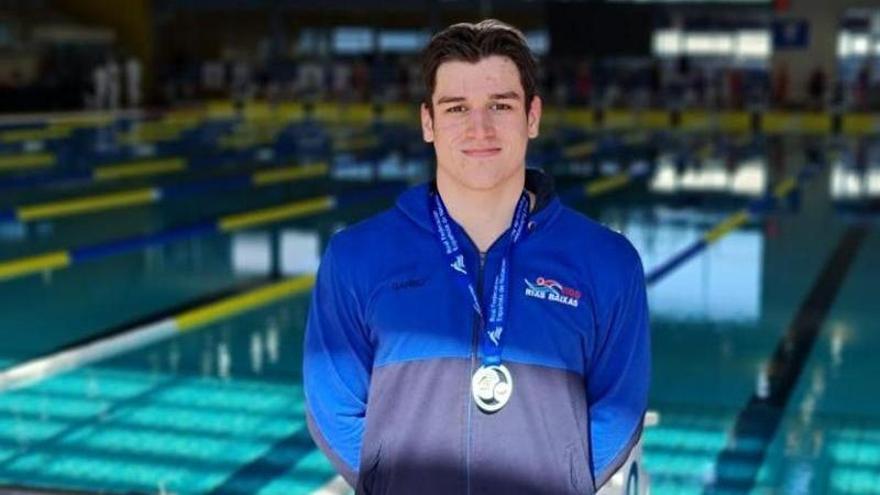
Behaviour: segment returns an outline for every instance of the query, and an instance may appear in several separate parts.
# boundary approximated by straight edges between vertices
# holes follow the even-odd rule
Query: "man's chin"
[[[455,183],[458,187],[472,191],[491,191],[499,189],[511,181],[521,181],[524,177],[524,167],[518,167],[511,169],[507,162],[500,162],[496,160],[481,160],[459,162],[450,167],[444,168],[438,167],[437,175],[445,175],[447,180]]]
[[[499,189],[513,179],[517,175],[514,173],[506,175],[487,175],[475,174],[464,177],[461,178],[460,183],[468,189],[476,191],[491,191]]]

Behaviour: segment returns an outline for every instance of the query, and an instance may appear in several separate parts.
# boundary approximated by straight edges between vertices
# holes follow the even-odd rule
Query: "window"
[[[733,54],[733,41],[731,35],[726,33],[710,32],[704,33],[692,33],[685,35],[684,48],[686,54],[695,56],[706,55],[711,55],[720,56]]]
[[[837,50],[839,58],[860,57],[864,57],[870,54],[876,54],[880,53],[880,46],[875,42],[873,53],[870,49],[871,46],[869,34],[863,32],[845,31],[841,31],[838,36]]]
[[[382,30],[379,35],[379,50],[383,52],[392,53],[413,53],[421,51],[427,43],[428,39],[428,33],[424,31],[402,30]]]
[[[326,47],[326,31],[322,31],[317,29],[303,29],[299,35],[295,47],[296,53],[300,55],[316,55],[325,53]]]
[[[525,33],[528,45],[533,53],[540,56],[546,54],[549,49],[549,35],[547,31],[540,30],[542,31],[530,31]]]
[[[340,27],[333,30],[332,39],[332,45],[334,53],[341,54],[358,54],[369,53],[374,50],[374,41],[373,32],[370,28],[362,27]]]
[[[765,30],[743,30],[736,33],[735,38],[736,49],[735,55],[740,58],[769,58],[771,54],[771,37],[769,32]]]
[[[768,30],[713,31],[705,32],[684,32],[673,29],[663,29],[653,32],[653,51],[656,56],[663,57],[675,57],[681,55],[719,57],[732,57],[740,59],[768,59],[771,54],[771,36]]]
[[[655,31],[653,41],[653,48],[654,54],[663,57],[671,57],[679,55],[682,49],[682,33],[677,30],[668,29]]]

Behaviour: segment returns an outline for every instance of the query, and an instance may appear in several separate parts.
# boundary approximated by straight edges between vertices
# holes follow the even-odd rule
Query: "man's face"
[[[524,92],[516,65],[508,57],[491,56],[474,63],[451,61],[442,63],[436,73],[435,89],[432,96],[433,118],[424,104],[421,110],[423,137],[426,142],[433,142],[437,158],[438,174],[444,174],[465,188],[476,190],[491,190],[523,170],[528,139],[537,137],[541,112],[541,99],[535,95],[527,115],[525,109]]]

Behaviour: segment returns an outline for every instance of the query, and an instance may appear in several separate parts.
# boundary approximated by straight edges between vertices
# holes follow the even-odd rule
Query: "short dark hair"
[[[508,57],[517,67],[524,93],[526,111],[529,110],[533,97],[537,95],[537,63],[522,32],[510,25],[494,19],[487,19],[477,23],[461,23],[452,25],[434,35],[423,52],[422,61],[422,71],[426,91],[424,103],[433,116],[432,99],[436,83],[436,73],[442,63],[450,61],[462,61],[477,64],[481,59],[494,55]]]

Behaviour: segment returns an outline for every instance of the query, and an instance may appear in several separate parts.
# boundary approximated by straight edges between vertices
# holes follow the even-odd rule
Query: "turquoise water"
[[[805,186],[798,202],[752,220],[687,262],[649,289],[654,355],[650,408],[659,414],[659,424],[645,430],[645,461],[656,494],[711,493],[799,494],[804,493],[880,493],[880,401],[876,397],[874,350],[878,348],[873,291],[878,274],[878,239],[871,226],[833,301],[769,439],[740,435],[734,428],[751,398],[766,388],[768,364],[852,220],[835,208],[832,167],[827,166]],[[332,469],[305,432],[301,383],[302,335],[309,298],[304,294],[0,396],[0,484],[116,492],[159,493],[309,493],[333,477]],[[390,200],[231,235],[214,235],[98,260],[63,270],[0,282],[0,357],[6,367],[94,336],[244,284],[269,280],[278,264],[273,255],[287,235],[295,241],[285,245],[298,267],[313,265],[329,234],[390,204]],[[647,271],[660,265],[753,198],[708,185],[662,192],[639,184],[571,205],[626,235],[640,252]],[[0,226],[0,259],[93,243],[317,194],[332,184],[298,185],[256,192],[202,196],[196,199],[37,223],[26,227]],[[758,166],[770,184],[805,166],[803,142],[791,139],[773,142]],[[719,486],[721,480],[745,480],[741,487]],[[560,177],[561,186],[586,180]]]

